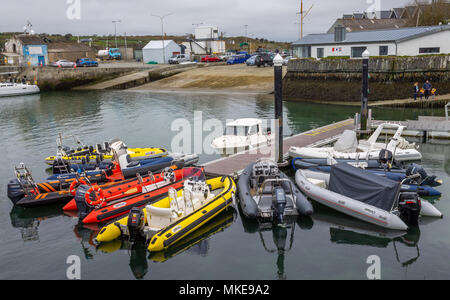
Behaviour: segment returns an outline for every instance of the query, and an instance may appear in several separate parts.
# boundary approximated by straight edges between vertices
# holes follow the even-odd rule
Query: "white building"
[[[172,40],[164,40],[166,41],[158,40],[151,40],[143,49],[143,59],[144,63],[147,63],[153,61],[159,64],[168,63],[169,58],[170,58],[175,54],[181,54],[181,47]]]
[[[194,40],[183,42],[183,45],[186,46],[186,51],[188,55],[188,53],[204,55],[205,54],[216,54],[225,53],[226,50],[225,41],[221,40],[220,39],[218,27],[214,26],[200,26],[195,29]]]
[[[347,56],[358,59],[367,48],[372,56],[414,56],[428,54],[450,54],[450,25],[443,25],[441,26],[420,27],[354,32],[346,32],[345,27],[335,27],[335,34],[314,34],[308,35],[292,44],[294,56],[301,58],[311,57],[316,58]]]

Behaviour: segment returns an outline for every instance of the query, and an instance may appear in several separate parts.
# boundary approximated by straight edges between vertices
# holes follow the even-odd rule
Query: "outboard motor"
[[[381,149],[379,153],[379,157],[378,159],[379,163],[384,164],[392,163],[393,159],[393,153],[390,151],[386,149]]]
[[[421,201],[419,198],[417,193],[413,192],[404,192],[400,194],[399,200],[399,204],[398,208],[400,213],[400,217],[407,225],[412,226],[417,226],[421,209]]]
[[[274,216],[279,224],[283,224],[284,222],[284,213],[286,206],[287,203],[286,196],[284,189],[280,186],[281,187],[275,187],[273,191],[272,200],[272,207],[274,214]]]
[[[131,242],[135,242],[144,223],[144,215],[142,211],[139,207],[133,207],[130,211],[128,218],[128,222],[127,224],[129,232],[129,237]]]
[[[87,204],[85,199],[85,195],[88,190],[89,190],[90,186],[88,185],[80,185],[76,190],[76,194],[74,198],[76,202],[77,208],[78,210],[79,222],[83,221],[86,216],[92,211],[92,207]],[[91,200],[96,200],[92,198],[95,197],[93,192],[90,196]]]
[[[408,184],[412,184],[425,185],[433,186],[433,187],[441,185],[442,183],[437,180],[435,175],[429,176],[422,166],[421,166],[414,163],[410,165],[409,165],[405,172],[406,176],[409,177],[418,174],[420,175],[420,179],[419,179],[410,180],[404,183]]]

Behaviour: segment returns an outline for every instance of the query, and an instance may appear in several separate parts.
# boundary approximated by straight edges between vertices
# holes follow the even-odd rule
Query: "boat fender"
[[[219,180],[223,183],[225,181],[226,177],[227,176],[222,176],[221,180]]]
[[[85,195],[85,199],[86,203],[90,205],[95,207],[99,205],[103,204],[106,199],[105,198],[103,190],[97,185],[96,185],[89,188]],[[90,194],[94,191],[98,193],[98,200],[94,201],[93,202],[90,198]]]
[[[76,180],[72,181],[72,182],[69,189],[70,193],[74,196],[76,195],[76,191],[77,187],[81,185],[81,184],[86,185],[87,185],[86,181],[82,178],[78,179],[80,180]]]
[[[94,147],[93,146],[89,146],[89,151],[91,154],[94,153]]]
[[[86,154],[86,162],[89,163],[90,161],[90,155],[88,154]]]
[[[82,157],[81,162],[83,165],[86,164],[86,158],[84,157]]]

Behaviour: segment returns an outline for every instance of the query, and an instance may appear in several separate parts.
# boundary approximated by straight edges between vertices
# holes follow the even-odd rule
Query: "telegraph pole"
[[[313,3],[306,13],[303,9],[303,0],[301,0],[300,6],[300,10],[297,14],[301,15],[300,16],[300,39],[304,38],[303,37],[303,28],[304,20],[308,15],[312,9],[314,5]]]

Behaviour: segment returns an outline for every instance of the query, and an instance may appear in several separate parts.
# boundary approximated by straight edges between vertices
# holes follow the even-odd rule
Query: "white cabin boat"
[[[276,136],[271,134],[270,130],[263,132],[261,119],[247,118],[244,119],[239,119],[226,124],[225,134],[222,136],[213,140],[211,144],[212,148],[216,149],[221,154],[233,154],[242,151],[248,150],[262,146],[270,145]]]
[[[21,84],[15,83],[0,83],[0,97],[13,96],[17,96],[35,94],[39,93],[40,91],[39,87],[36,85]]]

